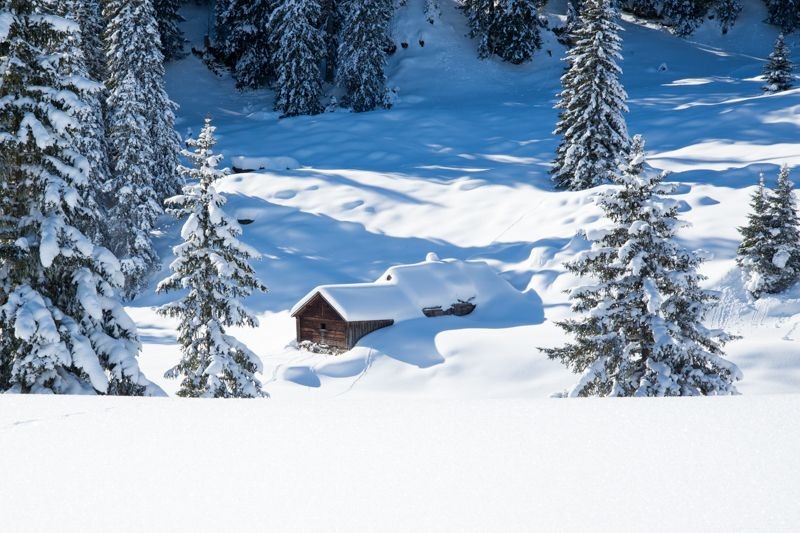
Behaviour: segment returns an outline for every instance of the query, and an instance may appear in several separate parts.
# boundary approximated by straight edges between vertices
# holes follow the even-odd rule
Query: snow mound
[[[447,308],[460,301],[468,301],[476,305],[478,309],[517,302],[524,301],[524,296],[516,290],[485,262],[450,259],[440,260],[433,254],[428,254],[425,262],[391,267],[374,283],[323,285],[315,288],[291,309],[291,314],[295,315],[317,294],[322,295],[346,321],[391,320],[397,322],[425,317],[422,309],[433,307]]]

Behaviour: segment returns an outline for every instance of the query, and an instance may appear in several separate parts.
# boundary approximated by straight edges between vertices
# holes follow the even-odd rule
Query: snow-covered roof
[[[450,259],[441,260],[434,254],[429,254],[425,262],[391,267],[374,283],[327,285],[316,287],[294,306],[290,313],[294,316],[318,293],[325,298],[346,321],[389,320],[399,321],[423,317],[422,308],[440,306],[445,310],[459,300],[472,300],[480,309],[481,303],[500,296],[520,295],[485,262]]]

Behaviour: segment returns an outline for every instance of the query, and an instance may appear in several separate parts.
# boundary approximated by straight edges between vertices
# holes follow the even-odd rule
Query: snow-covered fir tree
[[[575,338],[574,342],[544,350],[549,357],[561,361],[581,376],[570,396],[674,396],[736,394],[735,382],[741,378],[740,369],[724,358],[723,345],[732,338],[724,332],[708,330],[701,321],[715,297],[698,286],[703,277],[696,271],[702,260],[698,255],[682,248],[675,240],[676,232],[683,224],[677,217],[678,203],[664,197],[663,175],[650,175],[644,172],[643,142],[637,137],[634,141],[630,162],[620,178],[618,187],[602,195],[598,202],[610,222],[609,227],[587,234],[593,245],[566,266],[569,271],[590,280],[589,284],[571,290],[572,309],[579,317],[562,321],[558,325]]]
[[[492,54],[489,39],[489,29],[493,20],[496,7],[496,0],[461,0],[460,8],[464,13],[466,17],[469,30],[468,36],[477,41],[478,56],[482,58],[488,57]]]
[[[687,36],[693,33],[696,28],[702,23],[709,6],[708,0],[663,0],[661,14],[668,20],[673,31],[676,35],[683,36]]]
[[[181,0],[153,0],[158,27],[161,45],[161,50],[164,57],[168,61],[179,57],[183,54],[184,38],[181,30],[179,26],[183,19],[179,12]]]
[[[76,117],[81,125],[81,133],[75,137],[76,148],[87,160],[87,181],[81,188],[86,206],[76,223],[79,229],[94,242],[101,242],[103,238],[103,231],[107,223],[104,206],[99,200],[103,195],[109,175],[104,108],[105,90],[99,78],[94,78],[94,72],[103,73],[103,67],[96,64],[97,60],[95,47],[102,44],[96,35],[86,35],[92,28],[98,29],[99,12],[91,6],[94,2],[87,0],[53,0],[52,5],[56,14],[78,25],[80,33],[80,53],[76,53],[72,42],[68,41],[54,43],[54,47],[63,58],[58,65],[59,74],[70,86],[63,89],[76,92],[83,105],[75,109]],[[73,79],[81,79],[81,84],[74,84]],[[91,46],[86,45],[87,38],[92,42]]]
[[[743,272],[746,290],[754,298],[758,298],[764,294],[772,294],[784,291],[800,280],[800,222],[797,215],[794,188],[788,167],[784,166],[780,171],[775,190],[769,194],[765,190],[762,177],[758,188],[751,201],[751,212],[748,216],[748,224],[738,230],[742,235],[742,241],[738,249],[737,261]]]
[[[489,47],[491,52],[505,61],[515,64],[520,64],[531,60],[534,54],[542,45],[537,11],[536,0],[498,0],[494,17],[489,26]]]
[[[714,13],[723,34],[727,34],[728,30],[733,27],[742,9],[742,5],[740,0],[716,0],[714,7]]]
[[[463,0],[460,7],[467,18],[469,29],[469,36],[478,41],[478,56],[484,58],[495,55],[506,61],[517,64],[530,60],[534,53],[542,44],[539,28],[537,4],[537,0]]]
[[[325,55],[325,43],[323,33],[317,26],[320,14],[320,5],[318,0],[287,0],[277,6],[269,21],[269,32],[271,41],[276,48],[273,59],[276,76],[275,89],[275,109],[285,117],[300,115],[312,115],[322,112],[323,107],[320,101],[322,93],[322,76],[320,66]]]
[[[228,0],[220,2],[220,6],[227,6],[225,12],[220,15],[228,25],[224,30],[224,46],[229,55],[229,63],[233,68],[233,74],[238,87],[256,88],[266,85],[273,77],[272,57],[274,53],[275,44],[269,33],[268,21],[276,3],[271,0]]]
[[[764,281],[777,269],[772,262],[775,252],[769,227],[771,223],[769,219],[767,193],[763,175],[761,175],[757,189],[752,195],[750,204],[751,210],[748,215],[747,224],[739,229],[742,239],[737,252],[737,263],[742,270],[746,287],[751,296],[758,298],[764,290]]]
[[[66,4],[47,0],[8,0],[0,8],[0,101],[4,102],[0,116],[0,391],[31,393],[73,393],[137,395],[162,393],[139,372],[137,358],[140,347],[135,326],[117,299],[116,290],[122,281],[117,260],[108,250],[98,247],[77,228],[95,206],[86,199],[91,164],[80,150],[86,145],[82,139],[85,102],[80,98],[97,87],[86,79],[88,68],[84,63],[79,24],[60,15]]]
[[[385,72],[386,54],[383,49],[387,38],[388,27],[393,10],[393,0],[351,0],[345,4],[341,36],[338,55],[339,66],[338,77],[339,84],[345,91],[344,104],[357,112],[369,111],[386,105],[386,76]]]
[[[343,38],[347,38],[347,34],[342,32],[343,19],[348,16],[353,15],[349,11],[352,7],[352,3],[345,0],[320,0],[321,12],[319,25],[323,33],[325,44],[324,71],[324,80],[328,83],[333,83],[336,77],[336,73],[339,67],[338,54],[340,43],[340,33]]]
[[[581,23],[575,34],[576,44],[568,53],[568,69],[561,79],[563,89],[556,107],[561,110],[555,133],[562,136],[552,171],[552,178],[558,188],[577,190],[589,188],[613,180],[620,164],[624,162],[630,143],[623,113],[628,111],[626,103],[627,96],[619,80],[622,71],[616,63],[620,56],[621,40],[617,34],[621,29],[616,22],[617,12],[610,0],[585,0],[581,12]]]
[[[184,242],[174,248],[176,258],[171,265],[172,274],[158,285],[159,292],[188,290],[182,298],[159,309],[162,315],[179,318],[179,340],[182,350],[182,360],[165,376],[182,379],[178,395],[189,397],[256,397],[264,395],[255,373],[261,370],[261,360],[243,344],[225,332],[226,326],[257,326],[257,319],[240,301],[255,291],[267,292],[267,288],[256,278],[248,260],[260,257],[258,252],[238,240],[242,228],[222,210],[226,200],[215,191],[215,181],[227,173],[217,168],[222,156],[214,154],[214,128],[208,118],[198,138],[186,142],[195,152],[184,151],[183,155],[192,162],[193,168],[181,167],[181,171],[192,184],[185,186],[183,194],[168,200],[170,212],[179,218],[188,217],[180,233]]]
[[[800,28],[800,0],[765,0],[768,10],[768,20],[770,23],[780,27],[783,32],[787,34]]]
[[[425,0],[425,7],[424,7],[426,19],[430,24],[435,25],[439,23],[442,15],[440,4],[440,0]]]
[[[104,10],[107,26],[105,37],[107,68],[107,86],[112,93],[124,79],[131,77],[138,84],[137,97],[144,102],[147,110],[146,121],[154,156],[150,162],[154,188],[160,201],[181,191],[182,181],[176,170],[181,141],[174,127],[176,104],[170,100],[165,89],[163,59],[159,46],[159,37],[155,15],[151,0],[106,0]]]
[[[637,16],[647,18],[657,18],[659,15],[661,0],[629,0],[624,3],[624,7]]]
[[[784,35],[780,34],[775,43],[773,51],[770,53],[768,61],[765,66],[763,76],[766,84],[761,88],[766,92],[773,93],[787,90],[792,88],[794,79],[793,72],[793,66],[790,59],[788,46],[786,45]]]
[[[89,74],[92,79],[100,81],[105,78],[105,56],[102,37],[105,25],[102,15],[100,2],[96,0],[75,0],[74,15],[80,25],[82,48]]]
[[[149,275],[158,266],[158,258],[149,236],[160,214],[162,201],[178,192],[182,182],[177,170],[180,139],[174,129],[174,106],[164,88],[163,57],[159,49],[158,33],[151,0],[109,0],[105,5],[104,13],[108,23],[105,37],[107,53],[107,75],[108,143],[110,174],[106,189],[106,201],[109,212],[106,243],[121,261],[126,280],[125,295],[132,298],[145,284]]]

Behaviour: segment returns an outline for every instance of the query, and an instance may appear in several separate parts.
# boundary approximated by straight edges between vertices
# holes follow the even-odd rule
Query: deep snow
[[[396,394],[431,397],[545,397],[568,388],[576,378],[536,349],[564,341],[553,321],[569,312],[563,291],[577,282],[561,265],[587,246],[575,233],[603,222],[592,198],[598,191],[555,192],[546,173],[558,140],[552,133],[564,49],[550,37],[531,65],[517,66],[476,58],[461,15],[450,2],[444,2],[440,25],[425,23],[421,0],[409,0],[392,23],[396,41],[409,43],[389,60],[389,84],[399,92],[394,109],[358,114],[340,111],[316,116],[278,120],[268,91],[236,92],[229,77],[216,77],[193,55],[168,67],[168,88],[181,107],[178,115],[181,132],[198,131],[206,114],[214,118],[226,164],[262,170],[229,176],[218,188],[229,196],[228,210],[238,218],[255,220],[245,228],[244,239],[266,256],[255,267],[272,292],[248,302],[260,314],[261,328],[236,332],[264,359],[267,387],[274,398],[368,394]],[[744,337],[727,348],[730,356],[745,372],[739,388],[745,395],[800,391],[800,357],[793,337],[800,315],[800,293],[748,303],[733,261],[753,185],[762,170],[772,184],[780,164],[800,165],[800,90],[765,97],[760,90],[759,74],[777,32],[771,27],[750,22],[764,17],[762,5],[747,2],[739,25],[723,38],[711,22],[687,41],[625,16],[623,81],[630,96],[629,130],[646,136],[652,166],[673,172],[683,216],[694,225],[679,235],[684,245],[709,251],[712,258],[703,268],[710,288],[724,288],[724,298],[708,320]],[[485,260],[527,298],[529,310],[497,321],[447,317],[402,323],[365,337],[354,350],[337,358],[296,351],[290,309],[317,285],[373,281],[390,266],[418,262],[429,252],[462,260]],[[179,357],[170,325],[151,310],[166,298],[149,293],[138,298],[129,309],[139,324],[146,343],[141,366],[169,392],[177,385],[159,377]],[[199,44],[208,24],[203,10],[186,9],[187,33]],[[173,222],[159,245],[166,265],[178,233]],[[800,40],[796,35],[788,41],[800,58]]]
[[[381,399],[368,402],[344,399],[323,402],[239,401],[64,397],[4,397],[0,414],[0,518],[3,530],[17,533],[51,531],[107,532],[178,531],[503,531],[762,531],[774,533],[795,531],[800,515],[796,485],[800,470],[800,425],[795,423],[800,404],[798,395],[679,399],[432,401]]]

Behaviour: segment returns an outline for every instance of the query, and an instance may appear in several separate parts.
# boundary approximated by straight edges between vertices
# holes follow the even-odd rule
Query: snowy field
[[[235,401],[154,399],[13,397],[5,398],[0,413],[0,519],[3,531],[25,532],[262,531],[615,531],[796,532],[800,516],[796,481],[800,475],[800,425],[796,424],[799,396],[778,396],[693,399],[395,401],[387,398],[370,402],[346,399],[325,402]]]
[[[765,97],[758,77],[778,30],[750,22],[765,18],[761,2],[746,2],[739,24],[723,38],[712,24],[685,40],[625,18],[623,82],[630,97],[629,131],[645,135],[652,167],[671,171],[682,214],[693,226],[679,235],[683,244],[712,253],[703,269],[709,286],[723,293],[708,322],[743,337],[727,346],[728,356],[744,371],[737,398],[558,401],[547,397],[572,386],[577,378],[536,349],[564,342],[554,322],[568,314],[565,290],[577,282],[561,265],[587,246],[575,233],[601,222],[592,197],[600,191],[554,192],[547,173],[558,140],[552,133],[564,50],[550,35],[532,63],[520,67],[477,58],[461,14],[446,0],[440,25],[425,22],[421,0],[408,0],[393,21],[396,42],[409,42],[389,59],[389,85],[399,92],[393,109],[360,114],[343,111],[278,121],[270,91],[237,92],[231,79],[214,75],[193,55],[167,66],[168,90],[177,104],[180,134],[198,133],[205,115],[213,116],[226,164],[253,170],[223,180],[230,214],[255,221],[244,227],[244,240],[265,255],[254,267],[271,292],[248,301],[262,327],[234,333],[263,359],[268,402],[164,399],[3,397],[0,407],[0,531],[609,531],[796,531],[800,518],[800,287],[754,304],[747,300],[733,258],[759,172],[773,185],[780,164],[795,166],[794,179],[800,183],[800,89]],[[336,358],[297,350],[291,308],[317,285],[373,281],[391,266],[421,262],[430,251],[443,258],[485,261],[511,285],[514,298],[485,305],[469,316],[406,320],[363,338],[355,349]],[[166,274],[180,226],[166,219],[157,243],[165,267],[148,290],[128,306],[144,340],[141,369],[171,395],[179,384],[162,376],[179,358],[173,323],[157,315],[154,308],[170,299],[151,290]],[[187,36],[199,46],[209,18],[203,10],[185,9]],[[787,40],[800,61],[800,35]]]

